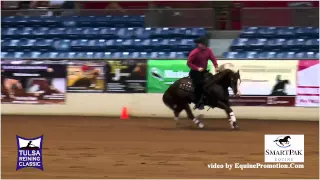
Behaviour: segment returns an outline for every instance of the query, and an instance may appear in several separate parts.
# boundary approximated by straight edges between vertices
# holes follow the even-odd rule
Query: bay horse
[[[241,80],[239,71],[235,72],[229,69],[226,69],[214,75],[208,71],[204,71],[204,82],[203,86],[204,92],[204,101],[206,106],[213,108],[217,107],[224,110],[227,114],[231,129],[237,129],[239,128],[237,124],[235,115],[233,111],[230,107],[229,98],[230,97],[228,89],[230,87],[235,95],[240,96],[240,84]],[[204,124],[197,118],[195,118],[189,106],[190,103],[195,103],[194,87],[190,78],[191,77],[184,77],[174,82],[165,92],[162,99],[165,105],[169,107],[173,111],[175,120],[178,124],[179,119],[179,115],[183,109],[185,110],[189,119],[193,121],[199,128],[203,128]]]

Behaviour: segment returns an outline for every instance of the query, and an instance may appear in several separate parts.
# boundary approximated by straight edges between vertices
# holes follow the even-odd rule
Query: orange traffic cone
[[[128,112],[126,107],[123,107],[122,110],[120,118],[121,119],[125,120],[130,118],[129,117]]]

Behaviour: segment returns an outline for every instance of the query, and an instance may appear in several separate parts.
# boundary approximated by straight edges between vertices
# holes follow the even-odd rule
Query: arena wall
[[[113,94],[107,93],[103,94],[85,93],[87,94],[79,93],[68,93],[67,96],[66,104],[31,105],[21,104],[2,104],[1,112],[5,115],[55,115],[90,116],[112,116],[119,117],[122,108],[127,106],[130,116],[141,117],[173,117],[173,113],[162,103],[162,94]],[[237,106],[239,107],[232,107],[238,119],[280,120],[294,120],[317,121],[319,120],[319,108],[287,107],[248,107],[250,106],[243,107]],[[203,114],[205,118],[226,118],[225,112],[219,109],[210,110],[196,111],[195,114]],[[184,118],[186,113],[181,113]]]

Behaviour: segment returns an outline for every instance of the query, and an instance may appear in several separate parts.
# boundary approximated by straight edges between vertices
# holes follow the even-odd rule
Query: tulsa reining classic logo
[[[19,170],[23,168],[31,167],[43,170],[42,148],[43,136],[38,137],[30,139],[31,138],[24,138],[20,136],[16,136],[18,150],[18,154],[17,165],[16,170]]]

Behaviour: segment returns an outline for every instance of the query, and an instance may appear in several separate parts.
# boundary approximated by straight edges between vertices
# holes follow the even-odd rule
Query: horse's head
[[[285,139],[291,139],[291,137],[289,136],[285,136],[284,140]]]
[[[230,86],[233,91],[234,95],[239,96],[241,95],[240,88],[241,79],[239,69],[237,72],[233,72],[233,70],[231,74],[230,72]]]

